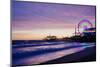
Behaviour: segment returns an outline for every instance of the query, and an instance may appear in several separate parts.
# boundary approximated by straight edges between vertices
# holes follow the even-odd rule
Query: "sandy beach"
[[[79,62],[83,62],[96,61],[96,46],[93,47],[89,48],[88,48],[83,51],[73,54],[65,56],[61,58],[50,61],[43,63],[40,64],[53,64],[66,63],[74,63],[72,62],[76,63]]]

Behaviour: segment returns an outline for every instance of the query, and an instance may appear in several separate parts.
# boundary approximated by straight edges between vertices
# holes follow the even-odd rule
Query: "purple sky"
[[[77,25],[81,20],[86,19],[90,21],[94,26],[95,24],[95,6],[87,6],[73,5],[57,4],[44,3],[34,2],[26,2],[18,1],[14,1],[12,4],[12,31],[13,39],[40,39],[48,35],[55,35],[59,37],[70,36],[74,33],[75,24],[77,27]],[[25,36],[22,36],[23,35]]]

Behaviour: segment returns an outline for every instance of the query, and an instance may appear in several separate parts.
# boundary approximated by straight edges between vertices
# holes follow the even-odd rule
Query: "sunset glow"
[[[49,35],[53,35],[58,37],[56,38],[68,37],[72,36],[74,34],[75,30],[75,26],[77,26],[77,25],[80,21],[84,19],[88,19],[93,25],[94,27],[95,25],[95,7],[93,6],[82,6],[72,5],[56,4],[42,3],[32,2],[28,2],[14,1],[12,5],[12,39],[15,40],[40,40],[44,38]]]

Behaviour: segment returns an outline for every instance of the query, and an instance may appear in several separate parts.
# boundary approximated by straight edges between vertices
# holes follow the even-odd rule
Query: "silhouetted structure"
[[[57,38],[56,36],[49,36],[51,35],[47,36],[44,40],[50,41],[54,41],[58,39]]]
[[[75,35],[71,36],[70,38],[66,37],[62,38],[62,40],[70,42],[95,42],[96,40],[96,28],[95,28],[91,27],[93,28],[88,28],[84,29],[82,33],[78,34],[77,35],[76,28],[75,29]]]
[[[85,29],[83,32],[83,36],[96,36],[96,28],[87,28],[89,29]]]
[[[70,41],[83,42],[95,42],[96,40],[96,28],[88,28],[86,29],[79,35],[72,36],[70,39]]]

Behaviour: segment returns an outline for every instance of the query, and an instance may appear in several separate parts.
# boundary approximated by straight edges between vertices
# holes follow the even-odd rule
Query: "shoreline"
[[[67,63],[71,63],[84,62],[96,61],[96,46],[89,48],[87,48],[83,51],[81,51],[77,53],[65,56],[64,57],[53,60],[49,61],[39,64],[38,65],[52,64],[56,64]]]

